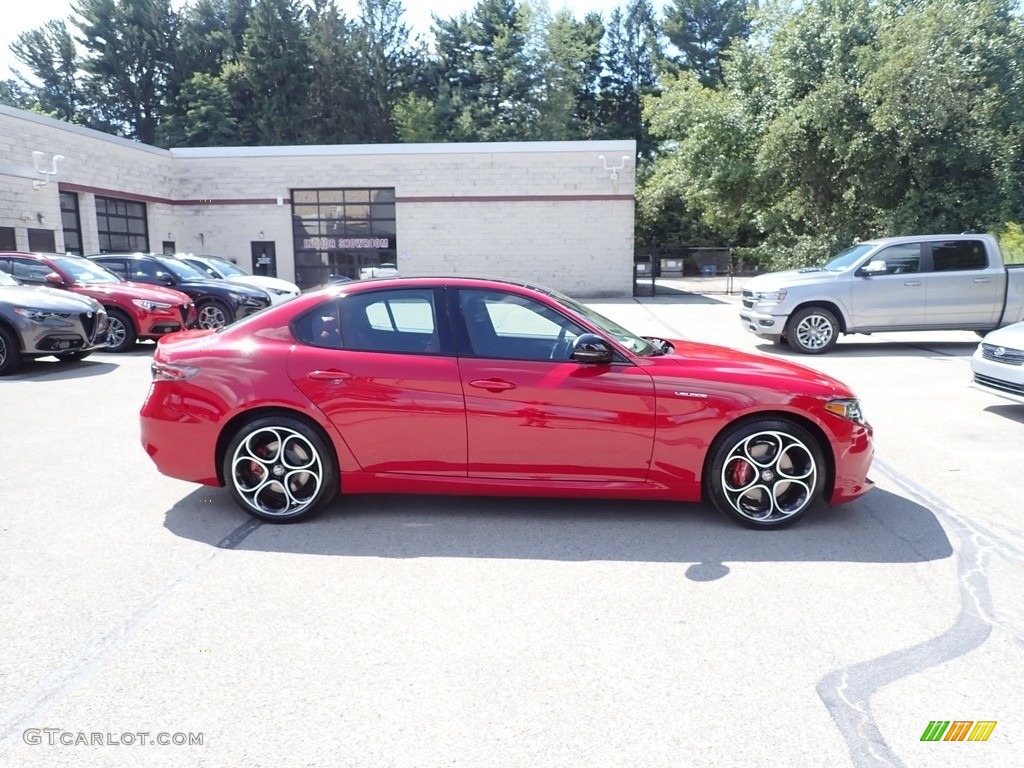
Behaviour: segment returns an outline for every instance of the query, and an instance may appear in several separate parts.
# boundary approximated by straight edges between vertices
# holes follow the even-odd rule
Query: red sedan
[[[853,500],[871,488],[867,475],[873,454],[872,432],[853,393],[840,382],[796,364],[699,343],[641,338],[569,298],[544,289],[509,282],[459,278],[398,278],[342,284],[307,294],[218,331],[188,331],[161,339],[153,363],[153,382],[141,412],[142,443],[160,471],[175,478],[228,488],[239,506],[258,518],[278,522],[298,520],[327,505],[339,493],[412,493],[707,500],[743,525],[767,530],[794,522],[823,498],[834,504]]]

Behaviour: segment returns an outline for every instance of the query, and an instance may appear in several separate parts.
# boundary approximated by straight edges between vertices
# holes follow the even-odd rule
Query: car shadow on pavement
[[[1019,423],[1024,424],[1024,405],[1010,404],[1001,404],[984,407],[985,412],[994,414]]]
[[[81,378],[100,375],[112,371],[119,366],[115,363],[90,359],[74,362],[70,362],[47,358],[25,360],[17,374],[3,377],[0,381],[23,381],[30,380],[53,381]]]
[[[692,563],[686,577],[697,582],[715,580],[729,573],[729,562],[829,562],[914,563],[949,558],[954,550],[932,510],[879,488],[856,502],[839,507],[821,506],[790,528],[768,532],[745,529],[724,518],[708,505],[652,502],[426,496],[357,496],[342,498],[314,518],[294,525],[245,525],[251,518],[237,508],[225,489],[203,488],[184,498],[166,513],[165,527],[175,535],[228,549],[351,557],[406,558],[436,557],[574,561],[618,561]]]
[[[923,342],[919,341],[880,341],[874,342],[857,341],[845,344],[840,342],[827,352],[823,357],[912,357],[935,356],[955,358],[970,358],[979,345],[977,341],[956,342],[950,341]],[[764,353],[791,358],[795,361],[811,361],[821,356],[800,353],[786,345],[776,345],[771,343],[759,342],[756,346],[757,350]]]

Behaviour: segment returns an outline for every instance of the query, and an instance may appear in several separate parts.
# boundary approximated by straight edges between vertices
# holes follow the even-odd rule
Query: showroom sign
[[[389,238],[343,238],[314,237],[303,239],[303,248],[316,250],[337,249],[386,249],[390,247]]]

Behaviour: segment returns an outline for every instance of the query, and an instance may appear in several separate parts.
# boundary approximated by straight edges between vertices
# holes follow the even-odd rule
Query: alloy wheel
[[[725,460],[720,481],[722,490],[729,505],[745,518],[760,523],[782,521],[799,513],[812,501],[818,478],[818,470],[813,453],[803,442],[790,434],[778,431],[762,431],[744,438],[733,447]]]
[[[271,517],[291,517],[300,513],[316,499],[324,480],[324,461],[312,443],[303,435],[293,429],[278,427],[261,427],[253,431],[240,442],[232,457],[230,481],[245,504],[255,511]]]
[[[225,326],[228,324],[227,317],[222,308],[213,304],[203,306],[199,312],[197,321],[200,328],[210,330],[216,330]]]
[[[124,344],[127,336],[127,330],[122,320],[115,315],[110,315],[108,322],[108,328],[107,339],[108,347],[116,347],[118,348]]]

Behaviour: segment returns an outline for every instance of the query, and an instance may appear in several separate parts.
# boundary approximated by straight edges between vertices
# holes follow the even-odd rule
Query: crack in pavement
[[[208,570],[224,551],[234,549],[263,524],[256,520],[248,520],[233,530],[216,544],[213,552],[191,564],[163,583],[139,604],[129,616],[86,645],[71,659],[52,672],[11,708],[0,722],[0,756],[9,750],[21,736],[24,730],[37,724],[41,718],[66,697],[104,663],[120,650],[138,631],[176,596]]]
[[[987,567],[993,554],[1012,560],[1018,551],[1011,543],[982,528],[876,457],[873,467],[918,503],[930,509],[958,541],[955,551],[960,610],[952,627],[941,635],[914,646],[829,672],[817,685],[817,691],[846,742],[853,764],[858,768],[905,768],[905,764],[885,741],[871,712],[870,699],[879,690],[888,684],[965,655],[982,645],[995,628],[1003,629],[1019,643],[1024,644],[1017,632],[997,618],[992,602]]]

